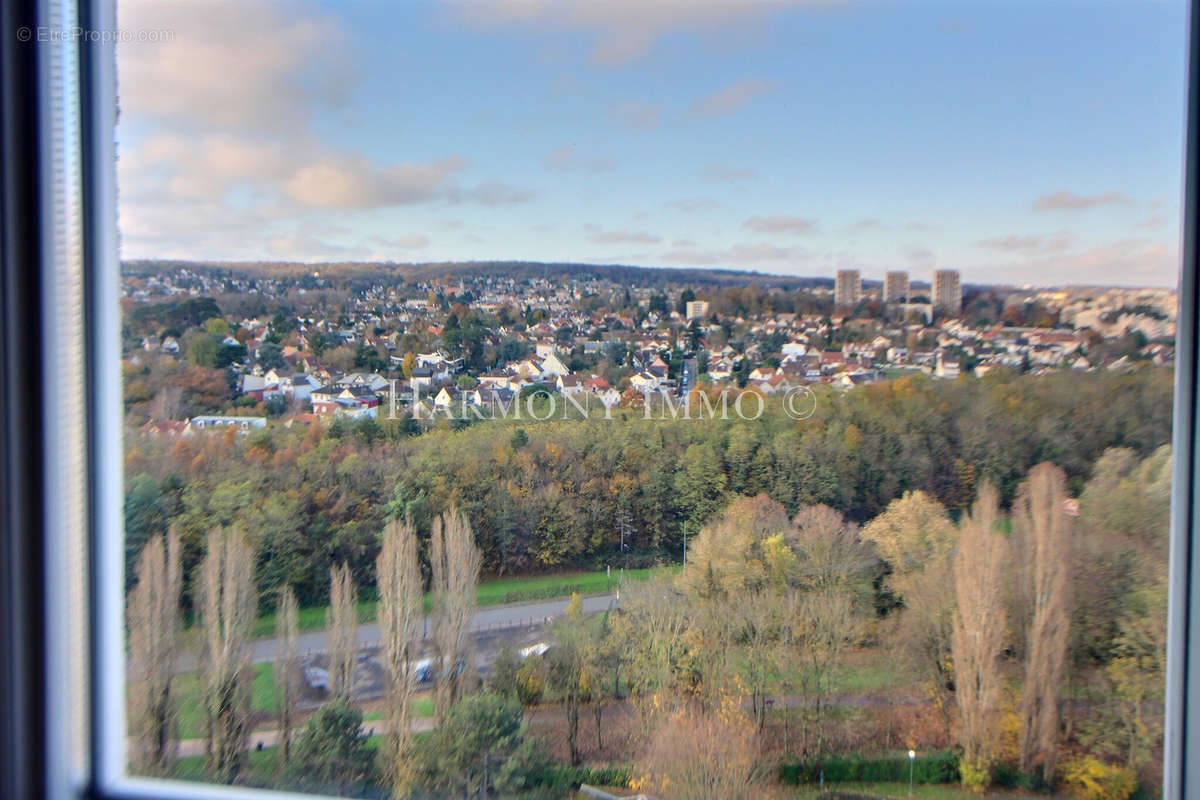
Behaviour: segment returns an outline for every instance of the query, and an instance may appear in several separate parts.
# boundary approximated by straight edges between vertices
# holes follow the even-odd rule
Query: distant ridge
[[[484,275],[524,280],[568,276],[575,279],[603,279],[636,286],[651,286],[678,283],[702,285],[742,285],[750,283],[787,289],[824,287],[832,288],[833,278],[777,275],[732,269],[644,267],[634,265],[563,262],[493,261],[400,263],[396,262],[230,262],[157,259],[122,261],[122,273],[132,275],[151,274],[173,269],[183,269],[212,274],[224,273],[243,277],[284,278],[319,272],[331,280],[406,281],[442,280]]]

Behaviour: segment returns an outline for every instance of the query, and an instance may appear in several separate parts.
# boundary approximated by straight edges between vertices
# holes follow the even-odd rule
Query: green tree
[[[710,444],[692,444],[685,451],[674,481],[677,505],[690,524],[696,526],[704,522],[723,506],[727,478],[715,449]]]
[[[487,797],[493,793],[510,794],[529,788],[541,765],[541,760],[533,740],[526,738],[521,708],[517,700],[490,693],[464,697],[450,708],[443,723],[422,742],[418,750],[422,764],[422,778],[428,790],[440,796],[467,797]]]
[[[568,606],[566,619],[555,627],[558,643],[546,653],[547,677],[547,687],[553,698],[563,702],[567,720],[568,740],[571,763],[577,765],[582,760],[578,741],[579,713],[586,689],[585,675],[588,657],[588,635],[582,613],[582,601],[579,593],[573,593]]]
[[[496,659],[493,663],[488,678],[488,686],[489,690],[499,695],[507,697],[518,696],[518,675],[522,661],[510,645],[506,644],[501,647]]]
[[[322,791],[346,795],[356,791],[373,776],[373,751],[367,747],[367,737],[362,731],[363,712],[350,704],[343,698],[339,698],[321,707],[305,725],[295,744],[290,775],[297,788],[309,791]]]
[[[217,338],[206,332],[198,332],[188,337],[185,343],[185,349],[187,360],[192,364],[203,367],[214,368],[218,366],[218,355],[219,343]]]
[[[286,367],[286,362],[283,357],[283,350],[281,346],[274,343],[266,342],[259,346],[257,353],[259,364],[266,370]]]

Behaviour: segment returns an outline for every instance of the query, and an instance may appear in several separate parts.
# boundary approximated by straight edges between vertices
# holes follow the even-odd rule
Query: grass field
[[[277,747],[266,747],[261,750],[250,750],[244,771],[241,777],[241,782],[252,787],[274,787],[276,780],[276,759]],[[175,760],[171,777],[177,779],[204,782],[208,781],[209,777],[205,769],[205,755],[180,757]],[[374,750],[378,748],[381,736],[372,736],[367,738],[367,748]]]
[[[611,591],[617,584],[620,573],[613,571],[611,579],[605,571],[591,572],[571,572],[537,576],[519,576],[499,578],[483,581],[478,585],[478,606],[489,606],[529,600],[564,597],[576,591],[586,595]],[[318,630],[325,627],[326,606],[318,606],[299,609],[298,622],[301,631]],[[255,637],[273,636],[275,632],[275,617],[273,613],[259,617],[253,633]],[[624,579],[645,580],[654,573],[663,571],[677,572],[680,567],[625,569]],[[374,621],[376,612],[376,602],[366,601],[359,604],[359,617],[362,622]],[[426,595],[427,609],[431,600]]]
[[[434,696],[430,691],[414,698],[412,704],[412,713],[415,718],[425,718],[434,716],[435,706]],[[382,720],[386,714],[381,710],[368,711],[364,716],[364,722]]]
[[[179,676],[175,685],[180,709],[180,739],[203,738],[204,715],[200,704],[196,673],[188,673]],[[274,713],[277,709],[276,691],[273,677],[273,665],[270,661],[253,664],[256,674],[252,687],[252,710]],[[413,713],[415,717],[431,717],[434,713],[434,699],[431,693],[422,693],[413,699]],[[375,721],[383,718],[383,711],[373,711],[364,714],[364,721]],[[274,727],[273,722],[255,727],[267,729]]]
[[[906,800],[910,797],[932,800],[979,800],[983,798],[1016,798],[1024,797],[1018,793],[989,791],[983,794],[976,793],[955,784],[928,785],[920,784],[914,785],[910,796],[908,783],[880,783],[872,784],[850,783],[831,783],[822,788],[815,785],[797,787],[783,796],[797,800],[808,800],[818,798],[824,791],[835,791],[862,794],[880,798],[893,798],[897,800]]]
[[[179,699],[180,719],[180,738],[201,738],[204,734],[204,713],[199,700],[198,674],[188,673],[177,676],[175,690]],[[269,662],[261,662],[253,665],[256,671],[256,675],[252,685],[252,699],[251,706],[253,710],[271,712],[277,709],[273,671],[273,664]]]

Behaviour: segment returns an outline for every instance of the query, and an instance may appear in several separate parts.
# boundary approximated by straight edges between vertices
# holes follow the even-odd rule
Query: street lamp
[[[916,753],[913,749],[908,750],[908,755],[910,762],[910,779],[909,796],[913,796],[913,777]]]

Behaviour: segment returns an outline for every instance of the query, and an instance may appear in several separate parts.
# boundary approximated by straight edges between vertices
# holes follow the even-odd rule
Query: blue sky
[[[786,274],[831,275],[840,267],[860,267],[868,278],[899,267],[921,278],[937,267],[960,267],[967,282],[1174,284],[1177,269],[1186,9],[1182,2],[1040,3],[875,3],[799,0],[506,0],[404,3],[190,2],[135,0],[118,8],[122,27],[173,31],[170,42],[122,44],[119,51],[122,255],[134,258],[173,257],[233,260],[385,260],[534,259],[739,268]]]

